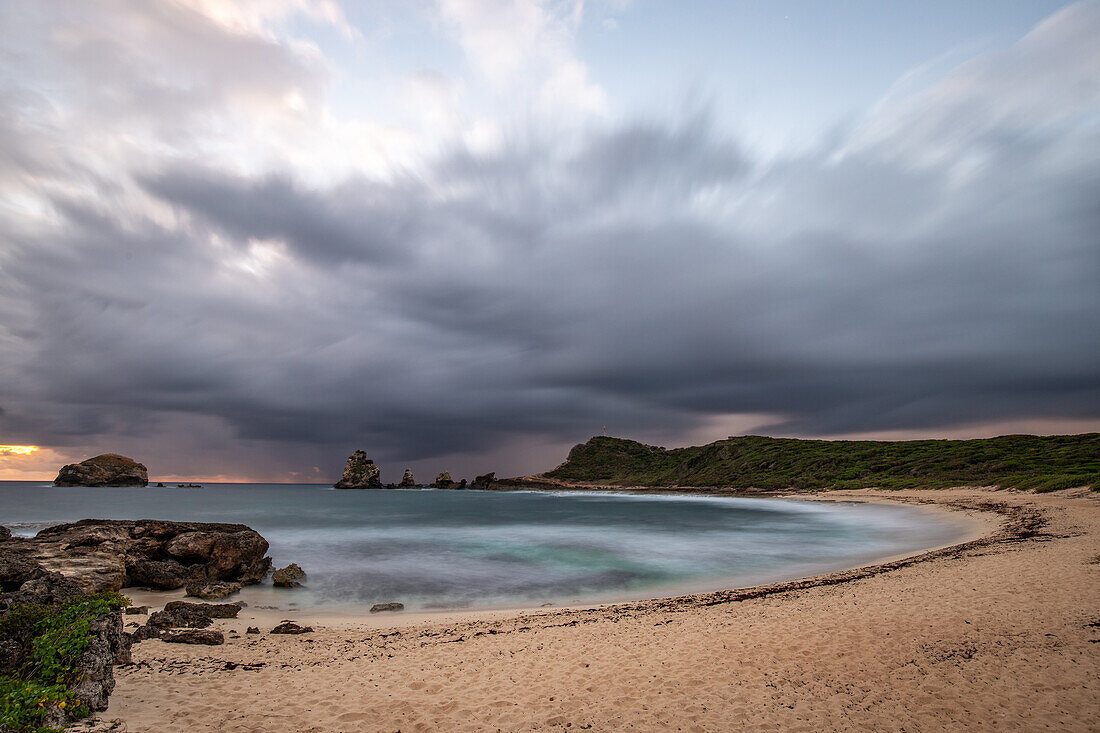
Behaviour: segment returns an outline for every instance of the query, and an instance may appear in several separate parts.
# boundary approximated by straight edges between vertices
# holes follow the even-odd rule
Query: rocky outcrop
[[[274,571],[272,578],[274,586],[293,588],[300,586],[307,576],[304,570],[295,563],[292,563],[285,568]]]
[[[476,476],[471,485],[471,488],[477,490],[490,490],[495,481],[495,472],[491,472],[484,475]]]
[[[454,487],[455,483],[452,479],[450,474],[448,471],[444,471],[437,475],[436,480],[431,485],[432,488],[441,489],[450,489]]]
[[[79,463],[66,465],[61,468],[57,477],[54,481],[55,486],[120,487],[127,486],[148,486],[148,476],[146,466],[127,457],[111,453],[93,457]]]
[[[117,610],[92,620],[89,629],[90,643],[75,667],[80,671],[80,676],[70,689],[74,696],[81,700],[91,711],[101,711],[107,708],[109,695],[113,692],[115,685],[113,666],[117,664],[127,664],[131,663],[130,645],[122,630],[121,612]]]
[[[236,604],[219,604],[197,603],[181,601],[173,601],[168,603],[162,611],[155,611],[150,615],[147,625],[161,629],[178,628],[205,628],[211,625],[214,618],[236,618],[242,606]]]
[[[190,581],[185,587],[187,596],[196,597],[206,600],[217,600],[241,591],[242,583],[234,582],[210,581],[204,579]]]
[[[89,520],[46,528],[33,538],[12,538],[3,542],[3,546],[39,563],[47,570],[58,571],[74,580],[86,593],[140,585],[157,589],[175,589],[193,582],[227,581],[245,584],[258,583],[270,569],[270,559],[265,556],[269,544],[262,536],[245,525],[151,520]]]
[[[10,530],[6,527],[0,525],[0,540],[11,538],[12,534]]]
[[[334,484],[334,488],[341,489],[378,489],[383,488],[380,479],[380,470],[366,454],[363,450],[355,450],[348,458],[343,474],[340,480]]]
[[[285,621],[272,629],[271,634],[299,634],[310,633],[314,631],[312,627],[298,625],[297,623],[290,621]]]
[[[370,609],[370,613],[389,612],[394,612],[404,610],[404,605],[399,602],[391,602],[389,603],[384,603],[374,604]]]
[[[411,469],[406,468],[399,486],[402,488],[412,488],[417,486]]]
[[[2,571],[4,592],[0,592],[0,618],[4,621],[0,638],[0,675],[23,669],[30,656],[38,630],[37,623],[19,620],[17,609],[32,607],[55,607],[82,595],[80,585],[58,573],[46,570],[41,564],[3,546],[0,550],[0,567]],[[93,712],[106,709],[109,696],[114,688],[113,665],[131,662],[129,641],[122,631],[122,614],[117,609],[88,620],[87,647],[75,662],[66,680],[71,693]],[[60,727],[72,721],[67,711],[54,706],[45,712],[44,724]]]

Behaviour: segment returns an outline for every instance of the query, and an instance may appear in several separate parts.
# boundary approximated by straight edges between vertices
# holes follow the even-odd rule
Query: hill
[[[565,463],[542,475],[558,481],[623,486],[725,487],[761,490],[859,488],[942,488],[950,486],[977,485],[1048,491],[1084,486],[1100,491],[1100,432],[1077,435],[1051,436],[1014,435],[972,440],[863,441],[810,440],[754,436],[732,437],[702,446],[666,449],[620,438],[597,436],[571,450]]]

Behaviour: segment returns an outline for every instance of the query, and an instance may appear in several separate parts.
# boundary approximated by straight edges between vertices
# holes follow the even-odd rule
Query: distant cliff
[[[626,486],[722,487],[763,490],[854,488],[936,488],[965,485],[987,485],[1043,491],[1085,486],[1100,490],[1100,432],[1079,435],[1057,436],[1016,435],[974,440],[858,441],[805,440],[754,436],[733,437],[705,445],[668,450],[625,439],[599,436],[572,448],[565,463],[541,476],[564,482]]]

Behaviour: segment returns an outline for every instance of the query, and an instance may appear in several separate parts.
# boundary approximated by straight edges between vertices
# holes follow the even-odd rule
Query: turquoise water
[[[712,590],[804,576],[954,541],[963,533],[959,524],[908,506],[827,503],[796,500],[655,495],[409,490],[337,491],[325,486],[273,484],[207,484],[202,488],[61,488],[38,482],[0,482],[0,524],[28,537],[47,525],[84,518],[150,518],[244,523],[268,538],[276,565],[298,562],[309,575],[306,589],[252,588],[248,597],[282,608],[357,608],[379,602],[402,601],[411,609],[448,609],[652,597],[680,590]]]

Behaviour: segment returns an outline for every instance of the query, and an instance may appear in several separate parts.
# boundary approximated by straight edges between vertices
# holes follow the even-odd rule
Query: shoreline
[[[568,610],[594,609],[628,605],[680,601],[722,593],[732,593],[793,583],[828,583],[833,576],[861,571],[948,549],[975,541],[998,530],[1003,522],[988,512],[970,508],[896,501],[888,497],[845,496],[843,491],[834,496],[798,494],[760,496],[726,495],[721,498],[741,498],[807,501],[834,503],[891,505],[904,504],[932,515],[958,528],[961,533],[949,542],[887,555],[869,555],[856,561],[839,561],[809,574],[796,570],[775,575],[762,570],[758,575],[767,575],[770,579],[757,583],[736,583],[737,578],[729,578],[729,584],[718,576],[651,587],[639,593],[606,594],[564,602],[550,602],[537,605],[494,605],[444,609],[420,609],[397,612],[370,613],[366,606],[356,609],[338,606],[275,607],[257,604],[248,598],[247,587],[243,596],[234,595],[214,602],[232,603],[239,598],[244,602],[240,617],[260,623],[277,624],[289,616],[304,624],[321,624],[337,628],[360,626],[379,628],[437,622],[443,623],[479,620],[489,616],[503,618]],[[167,591],[123,587],[121,592],[132,600],[134,605],[158,608],[173,600],[200,601],[185,595],[183,590]],[[608,494],[638,493],[643,495],[659,493],[677,497],[713,498],[711,494],[689,493],[685,491],[656,489],[648,492],[599,491]],[[556,489],[531,489],[535,492],[556,492]],[[583,488],[576,493],[590,493]]]
[[[131,731],[256,731],[669,729],[700,730],[952,729],[1029,730],[1046,727],[1087,731],[1100,714],[1100,533],[1100,497],[962,489],[890,492],[830,492],[822,500],[900,501],[952,512],[982,512],[988,530],[967,541],[872,565],[789,582],[635,602],[505,611],[360,619],[347,625],[316,622],[314,634],[287,636],[233,634],[220,647],[186,647],[150,640],[134,647],[135,666],[118,668],[118,686],[103,719],[121,718]]]

